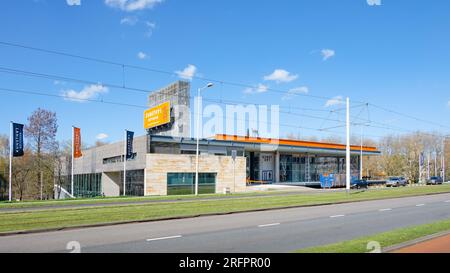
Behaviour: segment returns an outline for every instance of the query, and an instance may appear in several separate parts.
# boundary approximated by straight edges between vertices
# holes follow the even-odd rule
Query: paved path
[[[74,240],[80,244],[82,252],[250,252],[290,252],[297,249],[333,243],[413,225],[418,225],[450,218],[450,194],[434,195],[370,201],[322,206],[285,209],[183,219],[70,230],[42,233],[0,237],[0,252],[68,252],[67,247]]]
[[[450,234],[447,235],[439,237],[419,243],[400,249],[392,252],[397,253],[450,253]]]

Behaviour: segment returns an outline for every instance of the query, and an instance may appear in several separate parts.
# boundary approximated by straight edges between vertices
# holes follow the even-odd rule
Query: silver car
[[[407,184],[407,180],[403,177],[399,176],[397,177],[389,177],[387,181],[386,182],[386,186],[389,187],[393,187],[406,186]]]
[[[430,185],[436,185],[441,184],[443,183],[443,179],[441,177],[435,176],[433,176],[425,182],[427,183],[425,184]]]

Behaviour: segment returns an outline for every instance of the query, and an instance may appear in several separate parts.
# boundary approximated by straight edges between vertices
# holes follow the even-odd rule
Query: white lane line
[[[379,209],[380,212],[388,211],[392,211],[392,209],[390,208],[386,208],[384,209]]]
[[[420,207],[425,206],[425,204],[417,204],[416,207]]]
[[[161,240],[170,239],[179,238],[183,236],[181,235],[177,235],[173,236],[163,237],[156,238],[146,239],[147,242]]]
[[[281,224],[279,223],[269,223],[271,224],[266,224],[258,225],[259,228],[266,227],[274,226],[279,225]]]
[[[445,203],[450,203],[450,200],[446,200],[448,201],[445,201]]]
[[[346,216],[342,214],[340,215],[335,215],[329,217],[331,218],[335,218],[342,217]]]

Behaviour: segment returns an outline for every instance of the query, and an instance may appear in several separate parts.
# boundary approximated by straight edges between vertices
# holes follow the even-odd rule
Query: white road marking
[[[181,235],[177,235],[173,236],[163,237],[157,238],[153,238],[145,240],[148,241],[146,242],[161,240],[170,239],[179,238],[183,236]]]
[[[262,227],[266,227],[280,225],[280,223],[273,223],[269,224],[265,224],[259,225],[257,226],[261,228]]]
[[[420,207],[425,206],[425,204],[417,204],[416,207]]]
[[[386,211],[390,211],[393,209],[389,208],[384,208],[386,209],[381,209],[378,211],[382,212]]]
[[[334,218],[343,217],[346,215],[332,215],[334,216],[330,216],[330,218]]]
[[[445,201],[445,203],[450,203],[450,200],[446,200],[448,201]]]

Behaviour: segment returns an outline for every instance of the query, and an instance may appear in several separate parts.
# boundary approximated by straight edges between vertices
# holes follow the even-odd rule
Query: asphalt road
[[[194,218],[81,229],[0,237],[0,252],[67,252],[79,243],[81,252],[245,252],[289,252],[301,248],[332,243],[391,230],[397,228],[428,223],[450,218],[450,193],[425,196],[391,199],[312,207],[297,208]]]

